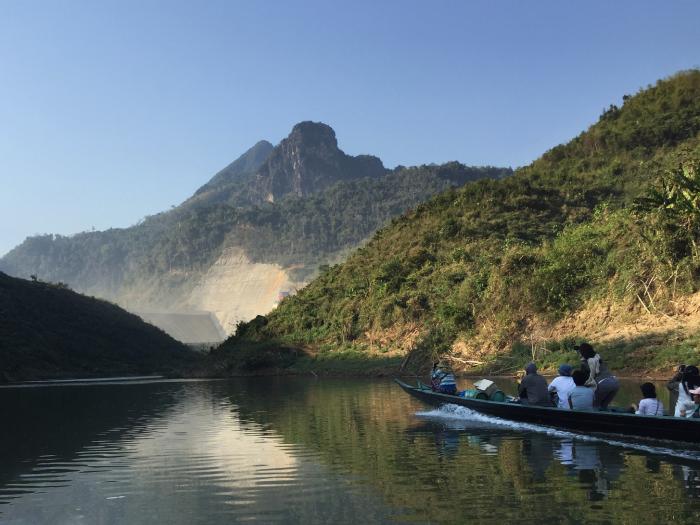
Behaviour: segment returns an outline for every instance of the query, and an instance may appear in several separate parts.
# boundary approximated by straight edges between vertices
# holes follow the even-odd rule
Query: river
[[[662,443],[601,439],[525,425],[511,424],[474,414],[463,408],[434,410],[413,399],[388,380],[329,379],[264,377],[219,381],[153,381],[50,385],[0,389],[0,524],[213,524],[249,521],[264,523],[500,523],[509,522],[558,523],[663,522],[696,523],[700,505],[700,451]],[[639,399],[637,385],[627,380],[618,398],[623,402]]]

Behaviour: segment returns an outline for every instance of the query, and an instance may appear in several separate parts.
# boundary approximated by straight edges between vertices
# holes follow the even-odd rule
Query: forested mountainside
[[[660,81],[632,96],[625,96],[621,107],[611,105],[593,126],[568,143],[553,148],[536,161],[503,180],[484,180],[442,193],[378,231],[372,240],[340,264],[330,268],[294,297],[286,298],[272,313],[244,325],[220,347],[217,358],[220,369],[250,366],[295,366],[287,350],[275,359],[274,347],[303,349],[316,359],[353,356],[358,358],[400,356],[405,368],[420,367],[439,356],[448,357],[459,367],[496,372],[512,371],[532,358],[549,365],[576,359],[571,349],[574,339],[586,338],[607,346],[606,357],[613,366],[650,370],[669,366],[675,358],[697,361],[695,346],[700,328],[697,291],[700,286],[700,70],[691,70]],[[249,348],[264,346],[266,359],[255,358]]]
[[[499,178],[511,174],[511,169],[466,167],[458,163],[386,170],[377,157],[345,155],[338,147],[334,131],[323,123],[302,122],[275,148],[263,140],[215,176],[183,204],[174,209],[145,219],[134,227],[64,236],[51,234],[31,237],[0,260],[0,269],[18,277],[38,276],[42,280],[65,282],[78,291],[109,299],[133,311],[212,311],[227,331],[238,321],[272,309],[279,293],[301,287],[320,265],[339,260],[389,220],[443,190],[482,178]]]
[[[184,375],[201,361],[198,355],[157,328],[146,323],[139,318],[108,302],[83,296],[68,289],[65,285],[23,280],[0,273],[0,382],[43,379],[159,374]]]

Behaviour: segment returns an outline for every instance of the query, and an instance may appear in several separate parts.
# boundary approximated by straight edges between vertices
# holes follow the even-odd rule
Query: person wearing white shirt
[[[558,408],[569,409],[568,399],[570,393],[576,386],[571,376],[573,369],[571,365],[563,364],[558,368],[559,376],[552,380],[547,390],[551,393],[556,393],[558,398]]]
[[[638,407],[635,405],[631,405],[637,415],[658,416],[664,416],[664,405],[657,397],[655,386],[651,383],[646,382],[640,386],[644,398],[640,402]]]

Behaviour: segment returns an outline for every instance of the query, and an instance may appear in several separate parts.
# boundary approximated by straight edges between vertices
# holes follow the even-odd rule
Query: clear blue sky
[[[700,66],[700,1],[497,1],[231,1],[86,1],[44,2],[4,0],[0,16],[0,255],[30,235],[122,227],[179,203],[257,140],[280,141],[299,120],[323,121],[335,128],[341,148],[351,154],[378,154],[388,167],[455,160],[470,164],[523,166],[552,146],[568,140],[595,121],[603,108],[677,70]]]

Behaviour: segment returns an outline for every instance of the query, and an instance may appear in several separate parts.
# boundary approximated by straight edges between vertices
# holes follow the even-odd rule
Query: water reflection
[[[459,409],[432,410],[407,396],[388,381],[342,380],[310,380],[306,378],[269,378],[221,382],[166,382],[138,385],[44,388],[28,393],[0,389],[0,406],[7,407],[0,435],[0,523],[227,523],[246,520],[291,523],[422,522],[441,523],[533,521],[630,521],[640,514],[652,521],[694,522],[700,507],[700,451],[687,451],[668,444],[624,443],[498,421]],[[636,396],[636,385],[623,395]]]

